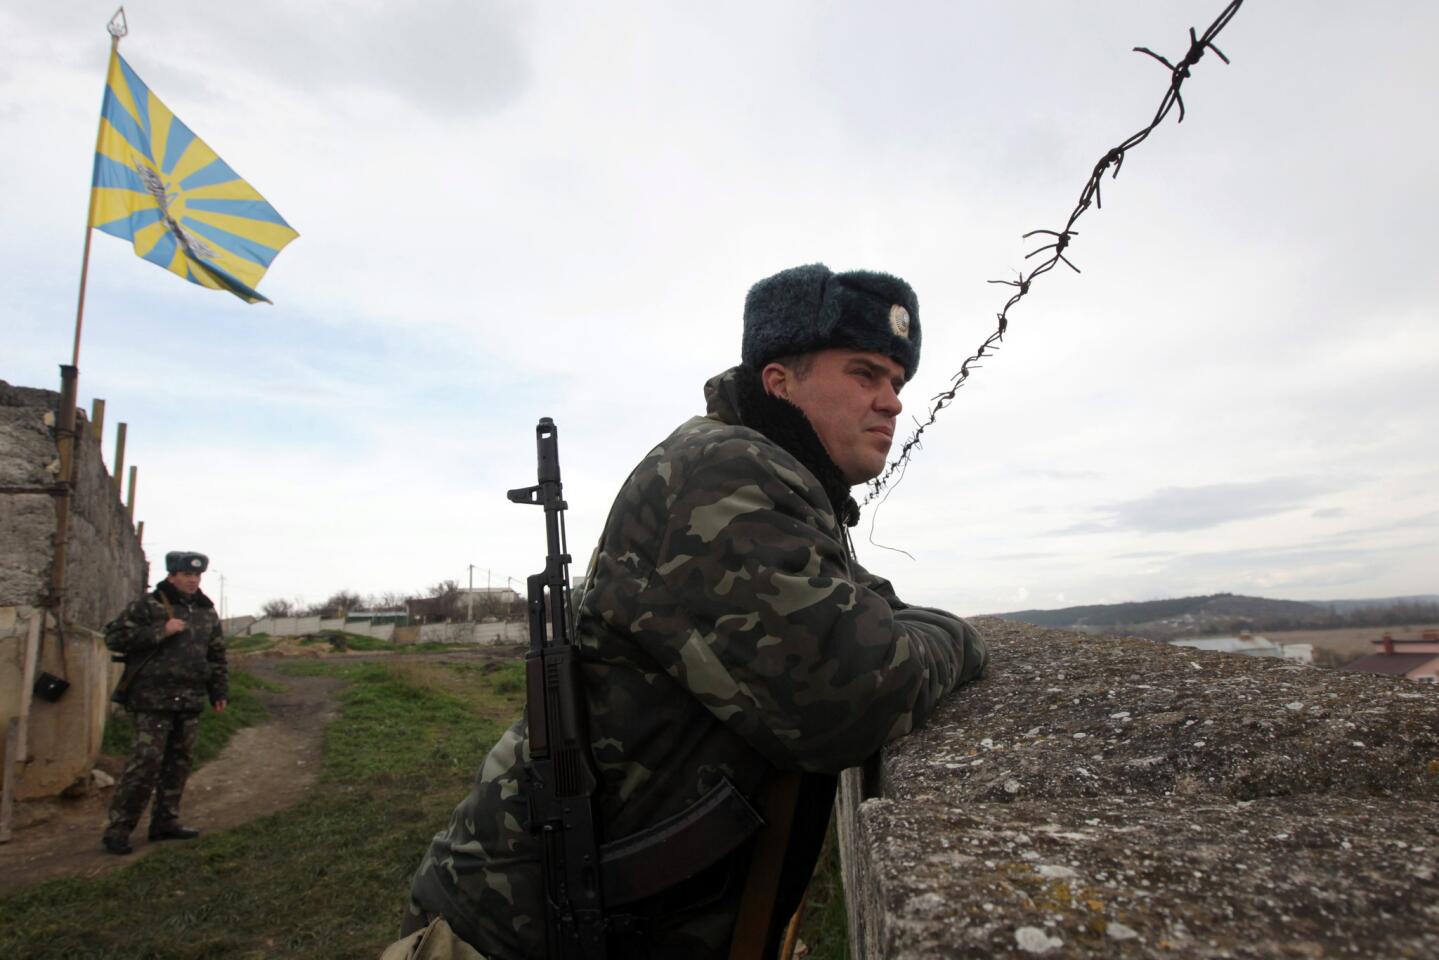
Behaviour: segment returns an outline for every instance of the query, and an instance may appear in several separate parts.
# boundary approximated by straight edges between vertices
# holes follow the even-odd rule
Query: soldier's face
[[[904,384],[904,368],[885,354],[837,348],[812,353],[808,372],[804,376],[778,364],[769,364],[761,374],[767,391],[788,400],[804,412],[834,463],[851,485],[867,482],[883,472],[893,439],[896,419],[903,407],[898,395]]]
[[[196,593],[200,586],[202,573],[182,571],[170,574],[167,579],[177,590],[187,595]]]

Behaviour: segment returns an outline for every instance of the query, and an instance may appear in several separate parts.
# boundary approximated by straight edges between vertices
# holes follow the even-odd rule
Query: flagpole
[[[71,493],[74,485],[77,457],[76,431],[78,388],[78,359],[92,230],[90,224],[95,202],[92,182],[90,202],[88,206],[86,231],[71,365],[61,365],[61,391],[56,428],[56,435],[60,466],[60,485],[55,499],[56,529],[48,595],[44,605],[52,609],[56,631],[62,643],[62,673],[68,669],[63,652],[65,629],[64,599],[66,578],[66,562]],[[119,39],[129,32],[122,6],[106,27],[112,38],[112,58],[116,55]],[[97,127],[96,153],[98,153],[102,127]]]
[[[78,364],[88,272],[88,265],[93,231],[92,226],[95,204],[95,195],[92,181],[86,224],[72,354],[71,366],[78,369]],[[107,31],[111,36],[111,60],[117,54],[119,40],[129,32],[123,5],[116,12],[107,25]],[[103,133],[104,118],[102,105],[102,113],[97,129],[95,154],[98,154]]]

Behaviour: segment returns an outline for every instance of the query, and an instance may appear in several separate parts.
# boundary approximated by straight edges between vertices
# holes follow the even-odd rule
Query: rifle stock
[[[569,960],[601,960],[607,956],[608,925],[603,903],[599,854],[599,829],[594,800],[599,781],[592,757],[573,636],[574,623],[570,592],[563,498],[555,425],[550,418],[540,418],[537,427],[538,484],[508,491],[511,502],[542,506],[545,511],[547,553],[544,571],[527,577],[527,604],[530,646],[526,659],[527,715],[530,759],[525,766],[531,830],[541,838],[546,908],[547,957]]]

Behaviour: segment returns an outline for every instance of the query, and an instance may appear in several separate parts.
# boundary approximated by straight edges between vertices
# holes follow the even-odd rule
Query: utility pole
[[[473,622],[473,573],[475,569],[475,564],[468,565],[469,581],[469,587],[467,593],[467,622]]]

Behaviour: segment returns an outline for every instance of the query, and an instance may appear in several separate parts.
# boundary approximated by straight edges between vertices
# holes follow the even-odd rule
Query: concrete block
[[[866,782],[847,771],[838,810],[855,960],[1027,956],[1038,943],[1054,956],[1199,957],[1294,955],[1424,956],[1439,952],[1439,917],[1434,912],[1434,809],[1439,797],[1439,688],[1394,678],[1331,671],[1285,661],[1183,649],[1139,639],[1089,636],[987,618],[974,621],[991,643],[991,675],[947,698],[924,727],[888,746]]]

